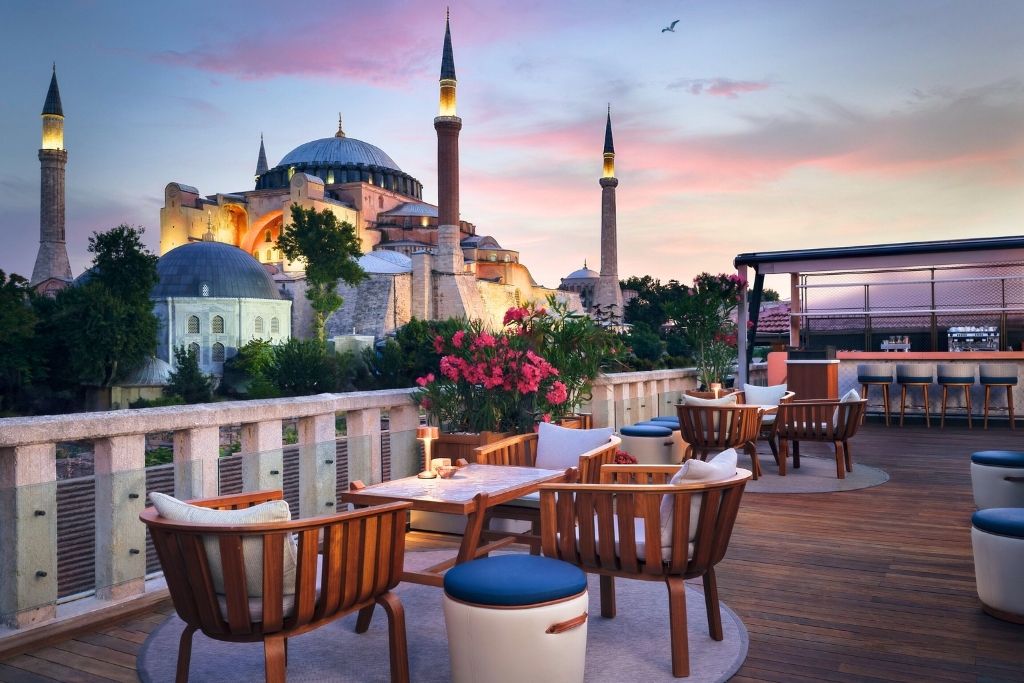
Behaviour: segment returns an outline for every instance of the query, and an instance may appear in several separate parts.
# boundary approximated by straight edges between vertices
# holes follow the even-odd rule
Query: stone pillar
[[[65,241],[65,171],[67,160],[67,151],[63,149],[40,149],[39,156],[41,171],[40,200],[40,243],[30,283],[34,286],[50,278],[58,278],[70,281],[72,277]]]
[[[457,116],[437,116],[434,121],[434,126],[437,133],[438,143],[438,225],[459,225],[459,151],[458,140],[463,121]]]
[[[426,251],[417,251],[412,256],[412,269],[411,315],[421,320],[433,320],[433,288],[432,275],[433,259],[431,254]]]
[[[381,451],[381,412],[378,407],[369,409],[349,411],[346,414],[347,437],[348,441],[349,481],[362,480],[365,484],[380,482],[382,478]]]
[[[406,406],[397,406],[389,409],[389,433],[391,457],[391,478],[399,478],[416,474],[423,469],[423,464],[418,443],[416,439],[416,430],[420,423],[419,408],[411,404]]]
[[[439,225],[438,232],[438,243],[437,254],[434,267],[439,273],[448,274],[462,273],[465,269],[465,262],[460,243],[461,234],[457,225],[446,225]]]
[[[50,443],[0,448],[0,545],[4,549],[0,553],[0,623],[15,628],[22,628],[55,618],[57,594],[56,522],[57,518],[55,445]]]
[[[615,413],[614,392],[612,386],[607,384],[598,384],[593,386],[591,400],[585,407],[583,412],[591,412],[594,427],[615,427]]]
[[[146,533],[145,527],[138,518],[145,506],[146,488],[144,465],[145,434],[101,438],[94,442],[94,464],[96,483],[96,594],[99,599],[116,600],[143,593],[146,559],[145,547]]]
[[[263,490],[283,490],[283,455],[282,420],[269,420],[260,422],[243,424],[240,437],[241,443],[243,491],[248,492]]]
[[[335,414],[332,412],[298,419],[299,468],[300,514],[304,518],[336,512],[336,453]]]
[[[175,484],[175,496],[181,499],[204,498],[217,496],[219,492],[219,427],[206,427],[176,431],[173,436],[173,453]]]

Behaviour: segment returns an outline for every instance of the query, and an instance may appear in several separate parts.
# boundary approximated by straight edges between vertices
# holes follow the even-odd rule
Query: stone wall
[[[340,284],[337,291],[344,301],[342,306],[328,317],[325,326],[327,337],[353,334],[374,336],[380,338],[409,321],[411,313],[411,297],[412,277],[410,273],[394,274],[372,274],[357,286]]]

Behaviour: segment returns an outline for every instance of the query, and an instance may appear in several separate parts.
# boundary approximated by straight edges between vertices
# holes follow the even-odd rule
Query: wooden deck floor
[[[730,548],[718,571],[721,598],[742,618],[750,634],[749,655],[733,681],[941,681],[1024,681],[1024,627],[998,621],[980,612],[975,592],[968,520],[973,509],[969,477],[969,453],[986,448],[1024,448],[1024,431],[907,428],[867,425],[854,441],[854,461],[884,468],[892,477],[883,487],[842,493],[790,495],[747,494]],[[171,611],[169,606],[108,628],[0,662],[0,682],[101,681],[136,681],[135,656],[149,632]],[[453,544],[446,537],[411,535],[410,550]],[[654,624],[652,634],[668,636],[667,624]],[[809,444],[804,455],[826,454]],[[766,476],[774,476],[774,465],[766,465]]]

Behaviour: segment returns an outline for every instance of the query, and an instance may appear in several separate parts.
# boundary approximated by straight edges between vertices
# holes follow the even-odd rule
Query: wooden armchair
[[[848,442],[858,431],[866,406],[866,398],[855,401],[823,400],[790,401],[780,405],[772,429],[772,437],[778,441],[780,475],[785,475],[790,441],[793,441],[793,468],[800,468],[800,441],[831,442],[834,446],[838,479],[844,479],[847,472],[852,472],[852,458]]]
[[[264,642],[266,682],[286,681],[287,639],[309,631],[359,609],[361,632],[366,628],[375,603],[381,604],[389,617],[391,681],[409,681],[404,611],[398,596],[391,592],[401,579],[404,560],[406,511],[412,503],[394,503],[343,513],[300,520],[248,525],[223,526],[173,521],[160,516],[154,507],[147,507],[139,517],[149,528],[177,614],[187,624],[179,643],[176,683],[187,682],[193,633],[198,629],[212,639],[234,642]],[[217,509],[239,509],[282,498],[282,491],[266,491],[189,501],[193,505]],[[253,587],[247,585],[247,560],[252,563],[252,541],[262,545],[262,590],[253,597]],[[284,563],[293,535],[297,535],[294,593],[285,593]],[[224,594],[214,591],[213,569],[223,572]],[[216,537],[221,557],[211,557],[205,541]],[[322,560],[318,557],[322,538]]]
[[[735,475],[723,481],[671,485],[667,483],[679,468],[674,465],[612,465],[603,467],[600,484],[542,484],[540,504],[543,554],[575,564],[590,573],[600,574],[601,616],[611,619],[615,614],[614,577],[666,582],[668,590],[670,633],[673,676],[689,676],[685,580],[702,576],[710,634],[715,641],[724,639],[714,566],[723,559],[728,546],[743,490],[752,473],[738,468]],[[662,519],[671,509],[672,521]]]
[[[538,439],[538,433],[529,433],[510,437],[475,449],[476,462],[482,464],[534,467],[536,462]],[[540,529],[539,496],[529,495],[492,508],[488,517],[531,522],[531,532],[529,536],[521,539],[530,544],[532,554],[540,553]],[[607,442],[580,455],[578,461],[578,481],[597,484],[602,466],[613,462],[615,455],[621,444],[621,437],[612,435]]]
[[[684,459],[699,456],[704,461],[709,453],[715,453],[731,448],[741,448],[749,455],[752,465],[753,479],[758,479],[761,474],[761,470],[756,451],[756,444],[761,428],[762,409],[758,406],[735,405],[707,406],[677,405],[681,436],[688,445]]]

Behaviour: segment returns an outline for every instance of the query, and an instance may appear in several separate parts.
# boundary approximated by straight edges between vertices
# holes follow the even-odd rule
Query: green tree
[[[141,241],[143,228],[121,225],[104,233],[95,233],[89,240],[89,251],[94,254],[93,266],[84,284],[66,288],[58,294],[47,329],[56,339],[51,351],[64,357],[57,362],[66,367],[69,381],[109,387],[155,352],[158,324],[149,295],[158,278],[156,267],[157,257],[148,251]]]
[[[336,216],[327,208],[320,212],[293,204],[291,208],[291,224],[283,232],[277,243],[283,254],[291,261],[304,260],[307,285],[306,293],[314,312],[314,332],[318,340],[324,341],[324,323],[330,313],[340,307],[343,301],[337,290],[339,280],[351,285],[358,284],[366,275],[356,260],[361,254],[359,243],[353,226],[347,222],[339,222]]]
[[[23,390],[34,381],[44,376],[45,371],[36,341],[36,329],[37,317],[32,305],[34,294],[27,280],[21,276],[12,273],[9,277],[0,269],[0,357],[0,411],[13,409],[20,401]]]
[[[302,340],[293,338],[284,344],[274,347],[273,361],[265,372],[282,396],[298,396],[337,391],[338,385],[338,365],[336,357],[328,353],[324,343],[316,339]]]
[[[181,397],[188,404],[211,402],[215,381],[214,377],[203,373],[200,367],[197,351],[192,348],[181,346],[174,349],[175,366],[170,375],[167,387],[167,393]]]
[[[244,395],[250,398],[266,398],[278,396],[276,386],[269,376],[269,372],[274,360],[274,348],[269,341],[254,338],[240,348],[236,354],[225,362],[222,389],[227,393]]]

